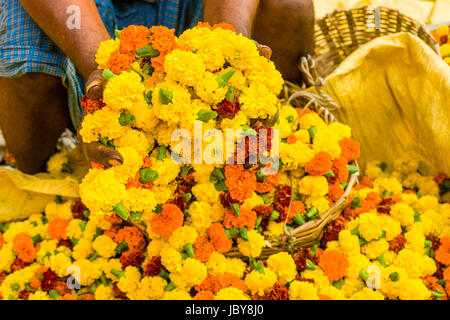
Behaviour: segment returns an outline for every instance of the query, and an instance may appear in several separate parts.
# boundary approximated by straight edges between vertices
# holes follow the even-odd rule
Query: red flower
[[[160,257],[153,257],[144,265],[143,270],[143,274],[150,277],[159,275],[161,271],[161,266],[162,266]]]
[[[236,96],[234,101],[232,102],[226,99],[225,99],[217,106],[216,111],[222,118],[233,119],[240,110],[241,108],[240,104],[238,100],[238,97]]]
[[[84,95],[82,99],[81,106],[84,110],[86,114],[91,114],[98,110],[102,109],[105,105],[102,98],[95,99],[91,99]]]

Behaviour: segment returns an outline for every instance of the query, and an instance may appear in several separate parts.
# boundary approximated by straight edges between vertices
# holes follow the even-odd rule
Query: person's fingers
[[[88,98],[93,99],[97,99],[103,96],[103,92],[106,84],[106,78],[105,80],[102,74],[103,70],[97,70],[93,72],[92,72],[89,77],[86,83],[86,94]]]
[[[105,146],[99,142],[93,142],[83,145],[83,150],[87,159],[92,162],[95,162],[107,167],[118,165],[123,163],[123,159],[121,155],[115,150],[111,148]]]
[[[269,47],[265,45],[260,45],[262,44],[257,43],[257,47],[259,52],[261,56],[263,56],[268,59],[270,60],[272,53],[272,49]]]

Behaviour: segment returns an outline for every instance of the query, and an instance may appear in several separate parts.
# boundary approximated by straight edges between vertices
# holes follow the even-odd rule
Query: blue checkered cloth
[[[63,85],[68,89],[68,104],[73,125],[77,128],[81,120],[83,113],[81,106],[81,100],[84,93],[84,81],[77,71],[73,63],[42,31],[34,22],[21,5],[18,0],[0,0],[0,77],[15,78],[29,72],[39,72],[61,77]],[[202,0],[141,0],[131,1],[109,0],[95,0],[100,15],[108,31],[112,36],[115,29],[122,29],[130,25],[143,25],[149,27],[157,25],[162,25],[175,30],[178,35],[188,28],[195,26],[203,18],[203,9]]]

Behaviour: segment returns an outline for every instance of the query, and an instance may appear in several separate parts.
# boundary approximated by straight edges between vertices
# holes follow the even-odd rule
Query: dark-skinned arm
[[[91,73],[97,69],[95,61],[95,54],[101,41],[111,39],[101,19],[96,6],[94,0],[54,0],[50,1],[36,0],[20,0],[20,2],[29,15],[44,32],[74,63],[77,69],[84,78],[88,79]],[[80,9],[80,19],[81,17],[80,29],[74,29],[70,30],[67,25],[67,21],[71,15],[66,10],[72,5],[77,5]]]

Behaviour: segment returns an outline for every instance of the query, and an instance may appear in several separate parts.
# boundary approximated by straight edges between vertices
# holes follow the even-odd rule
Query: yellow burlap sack
[[[53,176],[47,173],[41,173],[34,175],[28,175],[16,170],[5,168],[0,168],[0,223],[16,220],[24,219],[35,213],[40,213],[44,211],[45,207],[49,202],[54,200],[57,195],[67,198],[79,198],[79,182],[87,170],[87,163],[82,159],[78,148],[69,153],[69,163],[74,172],[72,175],[64,174]]]
[[[407,153],[416,156],[421,162],[422,174],[433,175],[443,171],[450,174],[450,69],[438,55],[417,37],[406,33],[401,33],[376,39],[357,50],[344,61],[327,79],[326,91],[342,108],[333,112],[338,120],[349,125],[355,138],[361,143],[361,158],[360,163],[364,166],[368,161],[383,160],[392,164],[394,160]]]

